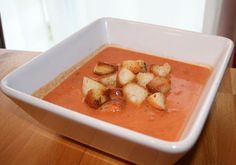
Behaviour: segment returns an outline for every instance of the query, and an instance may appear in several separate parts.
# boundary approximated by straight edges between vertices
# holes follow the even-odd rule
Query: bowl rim
[[[14,98],[52,113],[66,118],[68,119],[88,126],[111,134],[125,139],[163,152],[175,154],[180,153],[186,152],[193,146],[200,134],[210,110],[211,105],[214,100],[216,93],[222,79],[232,52],[234,43],[229,38],[222,37],[228,44],[225,54],[220,66],[219,71],[216,75],[215,80],[220,80],[210,86],[208,95],[203,103],[202,108],[205,111],[200,111],[191,128],[192,128],[186,136],[186,137],[178,141],[168,141],[149,136],[132,130],[109,123],[86,115],[76,112],[70,110],[61,106],[45,101],[25,93],[12,88],[8,84],[8,79],[23,68],[46,55],[45,53],[51,50],[56,48],[65,42],[69,37],[58,44],[57,44],[45,52],[40,55],[33,58],[10,73],[3,78],[0,83],[1,90],[7,95]],[[169,27],[162,26],[132,21],[108,17],[104,17],[97,20],[91,23],[77,32],[78,33],[82,33],[87,28],[98,22],[106,23],[112,21],[126,22],[151,26],[162,28],[173,31],[187,34],[196,35],[200,35],[206,37],[218,37],[220,36],[209,35],[196,32],[192,32]]]

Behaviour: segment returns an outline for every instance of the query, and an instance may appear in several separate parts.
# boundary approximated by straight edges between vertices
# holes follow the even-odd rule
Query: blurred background
[[[113,17],[138,21],[183,29],[198,32],[221,35],[229,38],[235,41],[236,37],[236,0],[147,0],[75,0],[0,0],[0,10],[2,23],[3,35],[6,48],[13,49],[39,51],[44,51],[95,20],[102,17]]]

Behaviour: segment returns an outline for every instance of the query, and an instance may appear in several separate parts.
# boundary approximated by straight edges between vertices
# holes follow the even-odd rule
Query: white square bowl
[[[176,29],[141,23],[111,18],[102,18],[89,25],[49,50],[14,71],[5,77],[1,82],[1,90],[30,115],[41,123],[62,135],[125,159],[138,164],[171,164],[175,162],[189,150],[196,141],[202,129],[222,78],[230,58],[233,47],[232,41],[226,38],[185,31]],[[173,142],[166,141],[152,137],[130,130],[84,115],[31,96],[32,93],[45,84],[52,80],[60,73],[82,60],[104,44],[115,44],[127,48],[188,62],[208,65],[212,67],[213,71],[197,104],[196,109],[192,115],[179,141]]]

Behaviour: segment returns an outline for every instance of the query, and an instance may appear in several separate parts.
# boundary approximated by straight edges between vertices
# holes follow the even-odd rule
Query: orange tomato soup
[[[211,73],[209,68],[164,58],[154,56],[139,52],[129,50],[112,46],[108,46],[101,50],[93,57],[75,71],[45,96],[42,98],[45,100],[83,114],[135,131],[154,137],[170,141],[175,141],[179,139],[188,120],[196,105],[206,83]],[[152,107],[145,101],[139,106],[137,106],[127,103],[124,109],[119,112],[101,112],[89,107],[84,101],[84,96],[82,93],[82,82],[84,76],[95,78],[100,77],[93,73],[93,69],[97,62],[101,61],[107,63],[118,64],[125,60],[140,60],[140,59],[144,60],[149,67],[152,64],[157,64],[161,65],[167,62],[171,65],[172,69],[170,74],[171,86],[171,90],[167,96],[166,101],[168,111],[160,111]]]

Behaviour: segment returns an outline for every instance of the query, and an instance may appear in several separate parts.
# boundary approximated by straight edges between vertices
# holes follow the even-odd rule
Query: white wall
[[[47,28],[46,28],[42,13],[40,2],[39,0],[23,0],[19,1],[15,0],[0,0],[0,10],[1,14],[5,40],[7,48],[11,49],[15,49],[38,50],[42,50],[46,49],[50,46],[50,41],[47,35]]]
[[[138,0],[139,8],[138,6],[139,12],[139,14],[138,19],[144,22],[148,22],[156,24],[179,28],[194,31],[201,32],[202,30],[204,12],[205,0],[164,0],[166,1],[160,0],[153,0],[147,1],[150,3],[146,3],[148,2],[144,0]]]
[[[127,0],[52,0],[0,0],[0,9],[2,16],[3,26],[7,48],[12,49],[37,50],[43,51],[49,48],[69,35],[85,26],[89,23],[101,17],[113,17],[126,19],[173,27],[194,31],[202,32],[203,28],[205,9],[205,0]]]
[[[99,18],[108,16],[113,17],[127,19],[144,22],[161,25],[175,27],[188,30],[194,31],[201,32],[202,30],[204,15],[205,4],[205,0],[147,0],[149,1],[143,0],[118,0],[120,1],[114,0],[98,0],[100,1],[92,0],[80,0],[78,1],[73,1],[74,7],[78,9],[77,15],[80,15],[80,19],[82,16],[82,26],[83,26]],[[82,11],[80,14],[79,11],[82,7]]]

